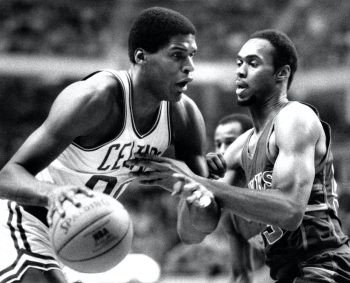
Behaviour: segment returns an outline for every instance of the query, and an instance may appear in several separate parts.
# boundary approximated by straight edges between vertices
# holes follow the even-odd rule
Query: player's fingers
[[[192,192],[186,199],[187,202],[189,203],[193,203],[194,201],[198,201],[202,195],[200,191],[198,190],[196,190]]]
[[[151,160],[147,159],[143,159],[135,158],[137,159],[132,159],[125,161],[125,164],[130,167],[133,166],[140,166],[148,168],[154,171],[167,171],[169,168],[170,167],[165,164],[161,163]]]
[[[172,196],[176,195],[180,195],[183,192],[185,184],[186,184],[192,181],[190,178],[180,173],[174,173],[170,176],[172,176],[174,182]]]
[[[171,196],[178,195],[181,193],[183,185],[183,182],[181,181],[177,181],[173,186],[173,190],[171,194]]]
[[[190,200],[191,198],[196,199],[200,197],[201,195],[200,188],[200,184],[193,181],[186,183],[183,185],[182,194],[186,198],[191,196]]]
[[[218,153],[208,153],[206,156],[206,160],[209,161],[211,160],[213,162],[220,168],[226,168],[226,162],[222,154]]]
[[[211,179],[217,180],[221,178],[221,177],[213,173],[210,173],[209,176],[210,180]]]
[[[149,171],[148,172],[136,173],[138,172],[133,173],[129,173],[129,177],[137,179],[137,182],[147,184],[155,183],[160,181],[170,176],[169,175],[161,172]]]
[[[218,166],[213,159],[207,159],[207,164],[209,168],[210,171],[217,172],[219,170]]]
[[[222,154],[218,154],[218,158],[220,161],[220,166],[219,170],[220,174],[220,177],[223,177],[225,174],[227,168],[227,164],[225,159],[224,158]]]
[[[93,191],[89,188],[87,187],[80,187],[79,190],[79,192],[89,197],[93,197],[94,195]]]
[[[65,193],[65,200],[67,200],[71,202],[76,206],[78,207],[82,205],[81,204],[80,200],[77,199],[76,195],[78,192],[82,192],[81,188],[80,190],[76,189],[77,190],[70,190]]]
[[[199,207],[204,208],[208,206],[212,203],[212,198],[210,196],[203,194],[205,195],[203,195],[197,200],[193,203],[195,206]]]
[[[142,179],[149,179],[153,177],[154,177],[155,172],[156,173],[160,173],[156,171],[148,171],[144,172],[130,172],[129,171],[128,176],[131,177]]]
[[[51,208],[51,217],[56,212],[63,218],[65,216],[65,212],[62,204],[64,200],[64,196],[62,195],[59,196],[59,197],[55,199]]]
[[[199,189],[193,192],[193,194],[186,199],[188,203],[201,208],[204,208],[208,206],[212,203],[213,196],[212,195],[209,191],[205,190],[203,190],[203,187],[200,187]]]
[[[225,160],[223,155],[219,153],[218,155],[217,153],[217,156],[220,160],[223,167],[226,168],[227,165],[226,160]]]
[[[154,161],[160,163],[164,162],[168,162],[169,160],[168,158],[155,155],[147,154],[136,153],[135,156],[135,158],[141,160],[145,160]]]
[[[162,179],[158,179],[154,178],[156,179],[143,180],[139,180],[139,183],[143,185],[155,185],[162,181]]]
[[[48,225],[50,226],[52,225],[52,221],[53,215],[55,211],[55,208],[51,206],[50,207],[48,211],[47,218]]]

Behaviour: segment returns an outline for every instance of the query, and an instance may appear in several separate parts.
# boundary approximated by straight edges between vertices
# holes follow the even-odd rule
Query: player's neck
[[[133,110],[138,113],[133,113],[135,114],[140,113],[138,112],[145,113],[149,112],[153,113],[160,106],[161,100],[157,98],[154,94],[152,90],[148,85],[147,81],[142,75],[139,70],[135,68],[131,68],[129,72],[131,77],[132,85],[132,96]]]
[[[288,100],[286,96],[281,96],[277,98],[279,99],[272,99],[268,100],[263,103],[258,107],[251,107],[250,110],[251,115],[253,120],[255,131],[256,132],[258,133],[262,131],[265,127],[268,122],[275,117],[280,110],[280,109],[284,107],[287,102],[288,104]]]
[[[156,119],[157,115],[161,102],[161,101],[155,97],[149,89],[142,84],[142,80],[137,80],[137,78],[131,74],[132,82],[132,94],[131,101],[132,105],[133,117],[136,127],[140,133],[147,132],[153,125]]]

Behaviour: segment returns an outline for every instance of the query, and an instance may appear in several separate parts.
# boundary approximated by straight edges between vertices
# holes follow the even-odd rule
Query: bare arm
[[[206,178],[209,174],[205,157],[205,143],[206,135],[204,121],[202,116],[196,105],[189,98],[185,97],[178,103],[182,105],[175,105],[173,118],[175,131],[174,142],[176,158],[185,162],[193,172]],[[190,243],[202,241],[206,235],[215,229],[219,220],[220,215],[220,211],[214,200],[207,208],[200,208],[187,202],[185,197],[180,197],[178,212],[178,232],[183,241]]]
[[[257,234],[260,233],[265,225],[259,225],[256,223],[235,215],[228,210],[222,210],[221,224],[222,228],[226,235],[229,241],[231,258],[232,275],[231,282],[252,282],[251,274],[254,261],[250,254],[252,249],[248,241],[248,239]],[[247,138],[251,131],[249,131],[236,140],[235,143],[228,148],[224,157],[227,162],[228,167],[225,176],[220,181],[233,186],[246,186],[246,183],[244,173],[241,167],[241,155],[243,146]]]
[[[200,177],[198,181],[214,193],[220,205],[238,215],[256,221],[278,226],[288,230],[294,230],[301,222],[310,194],[315,172],[315,154],[316,146],[321,134],[322,128],[318,119],[314,113],[310,109],[305,106],[299,107],[290,107],[281,112],[276,122],[274,133],[270,141],[271,146],[275,149],[277,157],[273,168],[272,185],[272,189],[264,191],[247,190],[243,188],[235,187],[222,183],[209,180]]]
[[[220,207],[228,210],[239,216],[261,223],[278,226],[287,230],[294,230],[299,226],[305,211],[312,187],[315,171],[315,166],[320,157],[324,156],[326,150],[320,151],[320,145],[324,139],[324,133],[320,122],[314,112],[306,106],[298,104],[292,107],[287,107],[285,111],[281,111],[276,121],[274,132],[270,138],[270,151],[274,152],[276,159],[273,170],[272,183],[272,189],[258,191],[239,187],[201,177],[185,170],[179,166],[173,166],[171,161],[161,159],[150,161],[139,161],[137,165],[141,165],[162,170],[174,171],[181,173],[182,177],[174,176],[171,183],[168,179],[168,184],[185,180],[181,189],[177,189],[175,193],[182,195],[186,189],[185,185],[190,182],[197,182],[213,193]],[[163,177],[156,172],[145,179],[159,182]],[[228,160],[228,168],[234,169],[240,165],[236,159]],[[228,148],[233,150],[235,142]],[[237,145],[237,151],[242,149]]]
[[[57,186],[49,183],[38,181],[34,176],[48,165],[77,137],[87,135],[96,127],[103,117],[106,110],[100,107],[104,105],[109,106],[101,97],[97,95],[101,88],[96,86],[97,80],[104,76],[100,74],[95,76],[84,82],[76,82],[69,86],[60,93],[54,102],[47,118],[41,126],[31,134],[20,148],[2,170],[0,174],[0,197],[14,200],[22,204],[40,206],[48,206],[50,197],[53,191]],[[105,79],[107,84],[110,79]],[[101,109],[100,113],[97,109]]]

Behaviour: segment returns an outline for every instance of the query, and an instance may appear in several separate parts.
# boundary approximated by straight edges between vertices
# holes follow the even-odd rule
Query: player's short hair
[[[249,116],[245,114],[231,114],[226,116],[225,116],[219,120],[218,124],[216,125],[224,125],[228,124],[232,122],[236,122],[240,123],[242,128],[242,132],[244,132],[253,127],[253,124]]]
[[[287,87],[289,88],[293,80],[294,74],[297,69],[298,61],[296,48],[294,44],[290,38],[284,33],[280,31],[271,29],[267,29],[265,30],[261,30],[254,33],[248,38],[250,39],[255,38],[259,38],[268,40],[272,45],[274,47],[275,51],[273,55],[273,61],[275,70],[285,65],[289,65],[291,70],[290,77],[289,75],[288,83]]]
[[[188,35],[186,34],[191,34],[195,35],[196,29],[190,20],[181,14],[173,10],[161,7],[153,7],[145,10],[137,17],[133,24],[129,34],[128,45],[128,52],[130,61],[135,64],[134,52],[138,48],[142,48],[148,52],[154,53],[169,43],[171,37],[181,34]]]

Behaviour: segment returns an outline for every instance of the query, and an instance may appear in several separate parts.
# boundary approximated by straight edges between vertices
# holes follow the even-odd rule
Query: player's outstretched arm
[[[270,139],[271,150],[275,149],[277,153],[272,175],[272,188],[265,190],[261,190],[247,189],[236,187],[223,183],[196,176],[195,179],[209,190],[213,192],[217,201],[222,208],[232,211],[235,214],[254,221],[278,226],[287,230],[293,230],[297,228],[301,221],[304,214],[314,178],[315,168],[315,159],[316,145],[320,138],[322,131],[322,127],[316,115],[311,109],[306,106],[295,105],[297,106],[286,107],[279,115],[276,120],[274,131]]]
[[[106,99],[108,94],[97,96],[96,77],[83,82],[76,82],[69,86],[61,92],[55,100],[51,108],[47,118],[40,127],[33,132],[5,166],[0,173],[0,198],[4,198],[16,201],[23,205],[47,206],[57,201],[53,199],[53,192],[57,191],[58,186],[53,184],[38,181],[34,176],[47,166],[77,137],[87,135],[104,118],[102,114],[108,112],[104,109],[98,112],[98,107],[102,105],[108,106]],[[84,188],[75,188],[71,186],[65,186],[61,191],[67,191],[67,199],[71,198],[70,190],[77,191],[84,190]],[[105,83],[108,84],[108,78]]]
[[[135,155],[135,159],[126,161],[126,164],[132,166],[142,166],[151,169],[151,171],[143,172],[136,172],[130,173],[132,177],[136,177],[138,182],[143,185],[159,186],[172,193],[173,196],[179,196],[178,214],[182,217],[178,217],[178,231],[182,240],[187,243],[197,243],[204,239],[205,236],[210,233],[216,228],[221,215],[221,211],[216,202],[212,193],[202,186],[197,183],[192,181],[192,178],[187,176],[196,176],[183,161],[152,155]]]
[[[195,103],[190,99],[184,95],[182,100],[174,105],[172,121],[173,121],[174,137],[174,143],[176,159],[184,161],[194,173],[204,177],[209,177],[209,172],[205,156],[206,140],[206,131],[203,117]],[[180,201],[178,209],[178,232],[183,241],[189,243],[204,239],[205,236],[213,231],[217,226],[220,216],[221,211],[217,205],[213,196],[209,205],[205,206],[198,206],[188,201],[190,197],[180,194]],[[203,192],[205,188],[198,187],[190,193],[200,195],[199,192],[202,188]]]
[[[274,147],[277,152],[275,164],[273,170],[271,189],[265,190],[260,190],[248,189],[234,186],[221,182],[181,171],[186,177],[191,179],[191,182],[197,182],[214,194],[216,201],[222,209],[228,210],[235,214],[259,223],[274,225],[287,230],[295,230],[302,220],[311,190],[314,177],[316,159],[315,161],[316,144],[320,142],[323,131],[321,124],[316,115],[310,108],[301,107],[295,109],[291,107],[286,111],[281,111],[277,120],[276,119],[275,129],[270,139],[270,145]],[[178,176],[173,175],[169,178],[168,183],[175,183],[180,180]],[[232,162],[225,158],[227,163],[229,171],[231,166],[236,166],[238,162]],[[187,187],[183,185],[176,193],[183,194]],[[229,153],[230,148],[234,148],[234,142],[225,154],[225,157]],[[323,153],[317,154],[322,157],[325,155],[325,148]],[[168,166],[165,161],[162,166]],[[175,167],[174,171],[179,172]]]
[[[151,169],[151,172],[145,172],[137,176],[138,181],[144,184],[159,186],[171,192],[173,191],[174,181],[172,177],[172,173],[178,173],[193,175],[197,174],[206,177],[208,176],[208,169],[205,157],[205,137],[206,139],[204,120],[199,110],[192,100],[185,95],[181,101],[172,105],[172,117],[173,143],[175,150],[175,155],[178,160],[155,156],[136,156],[136,159],[127,161],[130,165],[144,166]],[[210,205],[206,206],[195,205],[202,195],[197,193],[205,190],[191,189],[189,194],[179,194],[180,198],[178,209],[178,232],[183,241],[187,243],[197,243],[204,239],[205,236],[216,228],[219,220],[221,211],[212,197]]]

